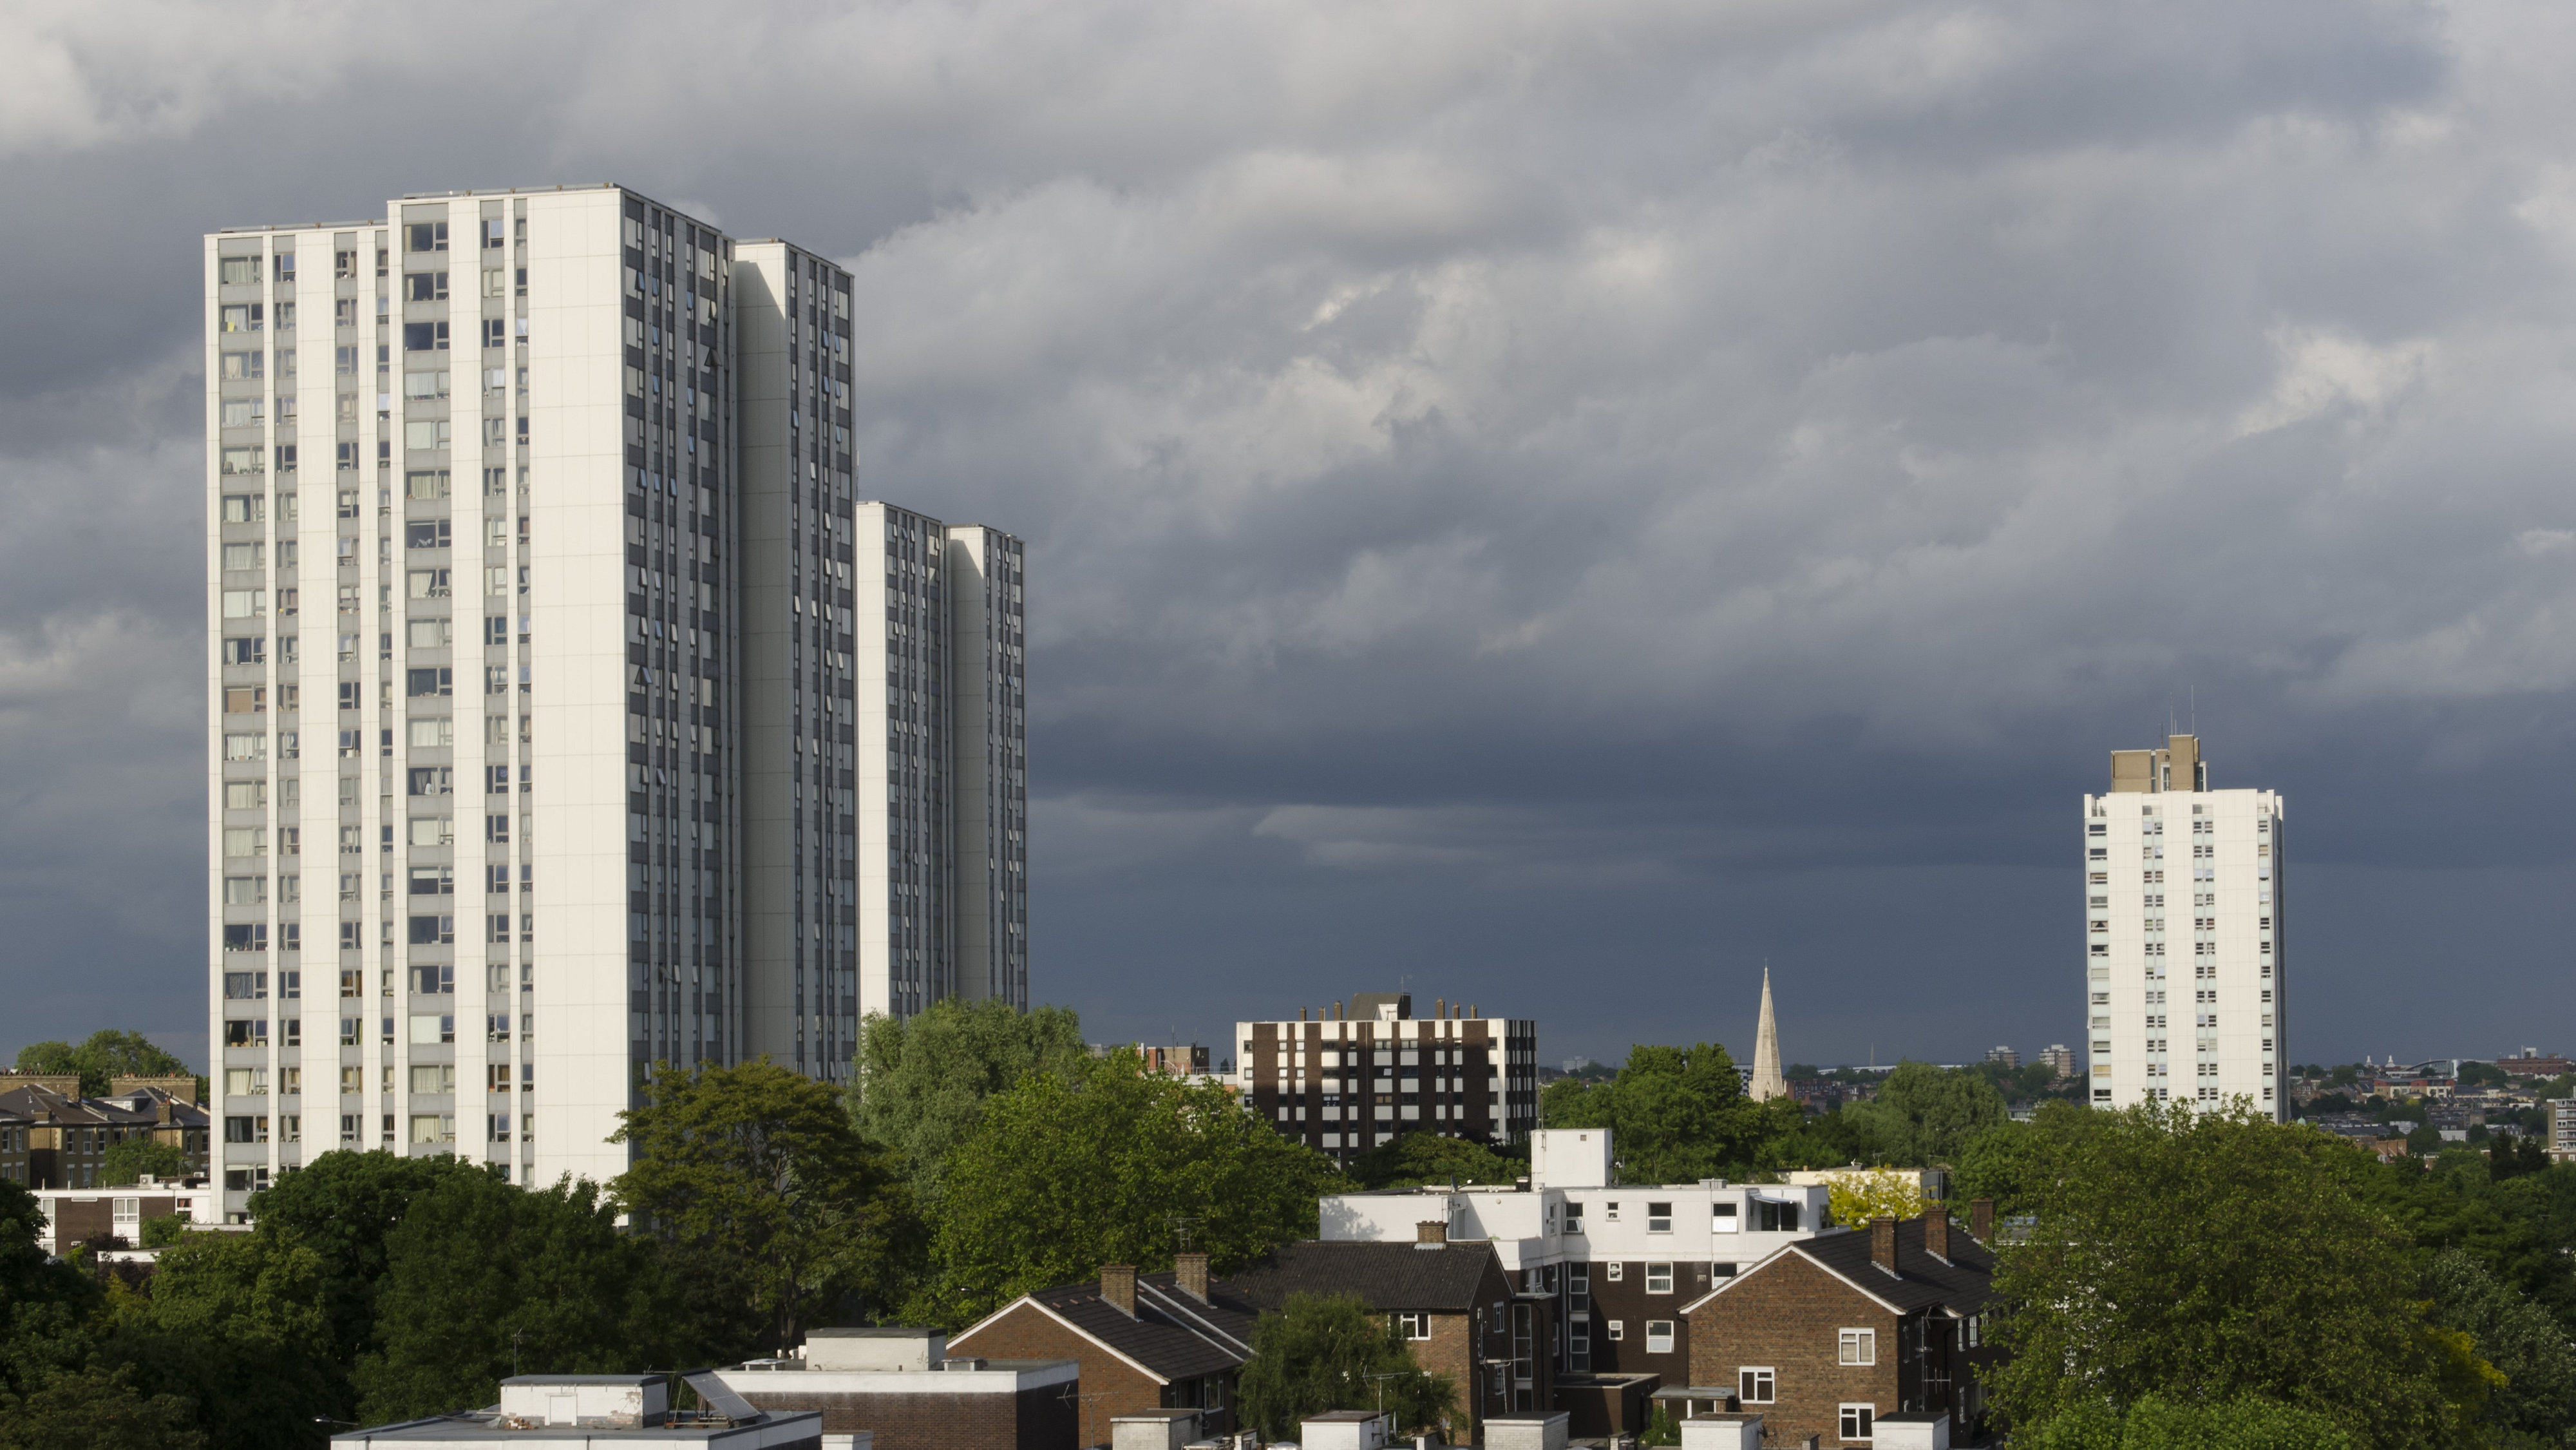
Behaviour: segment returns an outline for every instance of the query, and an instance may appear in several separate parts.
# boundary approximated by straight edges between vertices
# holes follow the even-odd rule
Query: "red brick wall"
[[[1765,1440],[1792,1443],[1814,1433],[1823,1447],[1841,1446],[1839,1408],[1843,1402],[1871,1402],[1879,1415],[1897,1412],[1898,1318],[1795,1253],[1782,1255],[1761,1272],[1749,1275],[1691,1314],[1691,1384],[1733,1387],[1743,1366],[1769,1366],[1775,1370],[1776,1400],[1771,1404],[1742,1406],[1765,1415]],[[1873,1328],[1877,1335],[1875,1367],[1844,1366],[1839,1363],[1839,1331],[1844,1328]]]
[[[1163,1407],[1164,1385],[1025,1302],[1011,1308],[978,1330],[949,1342],[949,1354],[997,1359],[1074,1359],[1080,1363],[1079,1446],[1109,1444],[1113,1417]]]

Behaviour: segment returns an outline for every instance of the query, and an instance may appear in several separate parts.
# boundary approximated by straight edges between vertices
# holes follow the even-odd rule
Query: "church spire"
[[[1757,1101],[1788,1096],[1788,1089],[1783,1077],[1768,966],[1764,970],[1758,1029],[1751,1076],[1747,1086],[1748,1095]]]

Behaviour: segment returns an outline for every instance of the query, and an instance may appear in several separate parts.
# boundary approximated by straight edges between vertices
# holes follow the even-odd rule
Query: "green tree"
[[[2015,1443],[2036,1450],[2358,1450],[2354,1439],[2334,1422],[2314,1412],[2250,1396],[2209,1404],[2182,1403],[2151,1394],[2129,1408],[2125,1416],[2100,1400],[2079,1403],[2032,1434],[2015,1436]]]
[[[1958,1201],[1993,1199],[1999,1215],[2018,1215],[2032,1212],[2039,1194],[2068,1161],[2076,1141],[2094,1126],[2096,1119],[2090,1108],[2061,1100],[2042,1103],[2028,1122],[2001,1122],[1968,1139],[1952,1158],[1952,1198]]]
[[[515,1372],[607,1373],[696,1360],[701,1346],[672,1342],[672,1330],[683,1323],[653,1240],[621,1232],[594,1184],[567,1181],[546,1189],[516,1189],[497,1176],[453,1175],[418,1193],[386,1240],[387,1270],[377,1297],[376,1349],[363,1357],[354,1375],[362,1394],[359,1420],[385,1423],[495,1402],[499,1380]]]
[[[61,1041],[36,1042],[22,1047],[15,1063],[20,1072],[79,1074],[81,1096],[99,1096],[108,1093],[116,1076],[194,1076],[196,1071],[181,1059],[154,1044],[139,1033],[104,1028],[77,1045]]]
[[[1225,1273],[1283,1242],[1316,1232],[1319,1196],[1342,1183],[1329,1159],[1285,1138],[1216,1085],[1195,1085],[1147,1069],[1134,1051],[1122,1049],[1088,1067],[1077,1079],[1036,1072],[991,1100],[976,1131],[952,1152],[932,1256],[940,1277],[907,1310],[915,1322],[963,1326],[1027,1290],[1090,1278],[1103,1262],[1129,1262],[1151,1270],[1167,1266],[1184,1240],[1208,1252],[1215,1272]]]
[[[974,1130],[987,1100],[1033,1071],[1076,1072],[1089,1056],[1073,1009],[1042,1006],[1024,1014],[998,998],[975,1002],[948,997],[907,1020],[872,1013],[862,1025],[849,1099],[861,1136],[899,1152],[917,1189],[933,1197],[948,1154]]]
[[[326,1271],[322,1256],[284,1231],[263,1229],[249,1234],[199,1232],[164,1250],[153,1274],[139,1291],[120,1286],[112,1292],[106,1332],[99,1360],[131,1373],[134,1383],[152,1397],[172,1396],[193,1404],[209,1450],[266,1450],[270,1447],[321,1446],[328,1434],[315,1416],[345,1416],[345,1380],[337,1364],[323,1292]]]
[[[164,1179],[177,1179],[187,1174],[193,1165],[187,1155],[179,1146],[141,1137],[133,1137],[111,1144],[103,1156],[101,1179],[106,1186],[128,1186],[136,1183],[141,1176],[149,1175]]]
[[[387,1269],[386,1241],[417,1194],[452,1177],[483,1177],[484,1168],[452,1157],[409,1158],[382,1151],[330,1151],[313,1159],[295,1173],[283,1175],[249,1202],[257,1236],[277,1237],[316,1254],[320,1260],[319,1303],[331,1336],[330,1360],[342,1381],[340,1419],[355,1414],[355,1391],[346,1387],[346,1374],[374,1339],[376,1294]]]
[[[23,1398],[0,1394],[0,1450],[201,1450],[208,1442],[196,1427],[195,1405],[178,1395],[145,1393],[136,1387],[131,1370],[91,1368],[51,1373]]]
[[[885,1154],[862,1143],[836,1090],[763,1059],[746,1065],[688,1070],[662,1064],[645,1084],[644,1106],[624,1112],[614,1140],[632,1145],[635,1165],[612,1184],[615,1201],[673,1250],[673,1273],[715,1290],[754,1346],[784,1349],[796,1342],[814,1314],[841,1311],[852,1295],[882,1305],[903,1285],[894,1271],[916,1234],[909,1201]]]
[[[1541,1125],[1551,1128],[1610,1128],[1622,1180],[1631,1183],[1676,1183],[1744,1172],[1769,1161],[1777,1144],[1800,1127],[1804,1114],[1791,1099],[1760,1103],[1746,1097],[1732,1059],[1721,1045],[1702,1043],[1690,1047],[1634,1046],[1625,1065],[1607,1082],[1588,1083],[1568,1077],[1551,1083],[1541,1094]]]
[[[2559,1322],[2464,1250],[2449,1249],[2435,1255],[2423,1276],[2435,1323],[2471,1336],[2480,1357],[2492,1364],[2505,1380],[2487,1399],[2483,1416],[2501,1444],[2560,1445],[2576,1422],[2576,1352]]]
[[[2492,1374],[2423,1312],[2406,1233],[2369,1199],[2376,1161],[2356,1148],[2305,1128],[2277,1126],[2241,1102],[2203,1113],[2179,1103],[2100,1113],[2026,1193],[2037,1220],[2026,1242],[2000,1246],[1996,1292],[2014,1307],[1995,1332],[2012,1355],[1991,1379],[1997,1409],[2035,1439],[2099,1401],[2124,1414],[2151,1396],[2191,1406],[2258,1397],[2327,1418],[2365,1447],[2462,1444],[2466,1420]]]
[[[46,1221],[36,1195],[18,1184],[0,1179],[0,1419],[59,1374],[79,1372],[92,1349],[87,1325],[102,1301],[98,1284],[69,1264],[50,1258],[39,1245]]]
[[[1901,1170],[1882,1169],[1863,1174],[1840,1177],[1828,1185],[1828,1211],[1834,1224],[1857,1229],[1881,1217],[1907,1219],[1921,1216],[1926,1206],[1919,1175]]]
[[[1357,1295],[1324,1295],[1290,1294],[1281,1309],[1260,1314],[1251,1339],[1253,1354],[1241,1370],[1237,1394],[1245,1419],[1273,1440],[1293,1437],[1303,1417],[1333,1410],[1385,1410],[1392,1413],[1399,1433],[1446,1425],[1455,1411],[1455,1384],[1448,1376],[1428,1374],[1417,1368],[1393,1320],[1371,1312]]]
[[[1885,1150],[1887,1161],[1898,1166],[1921,1167],[1950,1163],[1972,1138],[2010,1119],[2003,1097],[1982,1074],[1970,1070],[1950,1071],[1928,1063],[1905,1061],[1888,1074],[1872,1100],[1845,1109],[1845,1115],[1867,1123]]]
[[[1429,1184],[1508,1184],[1528,1172],[1527,1158],[1499,1155],[1482,1143],[1426,1132],[1405,1133],[1354,1158],[1347,1169],[1358,1187],[1372,1189]]]

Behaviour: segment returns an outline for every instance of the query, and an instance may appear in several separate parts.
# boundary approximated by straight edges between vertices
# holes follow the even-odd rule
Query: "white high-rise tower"
[[[822,1079],[845,1079],[862,1007],[902,1014],[950,992],[1027,1000],[1018,540],[921,521],[926,542],[910,554],[853,497],[848,274],[785,243],[745,243],[617,186],[402,197],[378,221],[224,231],[206,237],[211,1028],[227,1211],[272,1177],[334,1147],[463,1154],[530,1182],[622,1172],[627,1150],[606,1141],[652,1063],[736,1062],[761,1054]],[[960,908],[960,889],[898,897],[869,886],[889,850],[908,856],[894,881],[987,881],[988,856],[958,857],[962,773],[1012,846],[1007,921]],[[971,654],[986,708],[928,707],[919,752],[894,753],[877,730],[913,676],[861,667],[889,636],[947,683]],[[994,614],[991,578],[890,566],[971,546],[1001,561],[1008,609]],[[956,634],[942,589],[976,594],[972,637]],[[1009,972],[955,948],[1002,934]],[[980,759],[963,773],[950,762],[970,739]]]
[[[2287,1112],[2283,801],[2271,790],[2210,790],[2197,736],[2174,735],[2163,749],[2113,752],[2111,793],[2084,797],[2087,1009],[2091,1101],[2118,1108],[2142,1101],[2180,1100],[2211,1106],[2239,1097],[2278,1120]]]

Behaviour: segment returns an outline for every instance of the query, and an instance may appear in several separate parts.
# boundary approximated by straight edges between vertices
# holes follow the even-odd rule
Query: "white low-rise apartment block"
[[[1320,1237],[1328,1241],[1413,1242],[1436,1233],[1449,1242],[1489,1241],[1524,1292],[1554,1299],[1555,1321],[1566,1328],[1557,1363],[1564,1374],[1658,1373],[1667,1385],[1689,1385],[1688,1327],[1679,1309],[1796,1240],[1829,1231],[1827,1187],[1709,1181],[1671,1185],[1618,1184],[1609,1130],[1545,1129],[1531,1133],[1531,1174],[1525,1185],[1399,1189],[1326,1196],[1320,1204]]]
[[[2084,797],[2086,988],[2091,1101],[2119,1108],[2146,1101],[2182,1101],[2210,1106],[2241,1098],[2279,1121],[2287,1117],[2284,805],[2278,793],[2255,789],[2210,790],[2197,736],[2174,735],[2163,749],[2113,752],[2111,793]]]
[[[277,1174],[334,1147],[463,1154],[531,1183],[622,1172],[627,1149],[607,1141],[653,1063],[736,1063],[762,1054],[822,1080],[845,1080],[862,1009],[905,1014],[952,992],[1027,1000],[1019,540],[857,500],[850,426],[850,278],[817,255],[777,242],[743,242],[623,187],[404,196],[375,221],[224,230],[206,237],[210,973],[225,1213]]]

